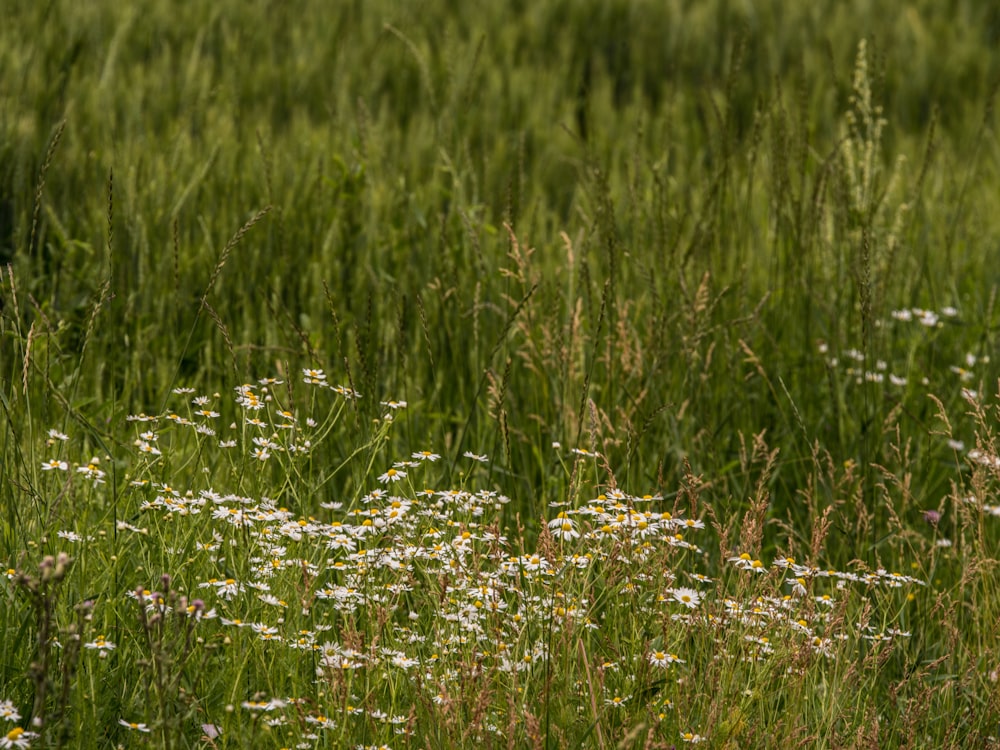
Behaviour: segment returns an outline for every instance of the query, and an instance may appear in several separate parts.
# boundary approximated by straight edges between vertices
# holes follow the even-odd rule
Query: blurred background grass
[[[940,396],[961,439],[963,404],[952,367],[979,356],[974,382],[992,391],[997,365],[981,361],[995,349],[1000,147],[993,99],[1000,76],[1000,9],[978,2],[432,2],[238,2],[15,2],[0,30],[0,256],[5,269],[0,366],[7,424],[1,444],[8,478],[29,473],[15,446],[71,419],[86,425],[81,451],[114,444],[125,414],[159,409],[172,386],[221,390],[253,378],[317,366],[366,395],[347,430],[371,423],[387,397],[410,402],[385,450],[387,461],[426,447],[454,458],[467,449],[492,456],[492,480],[529,522],[572,491],[566,448],[598,450],[604,457],[592,476],[637,491],[675,492],[690,471],[722,517],[736,517],[753,488],[755,470],[743,447],[762,431],[780,457],[768,477],[775,546],[791,546],[827,504],[838,512],[831,563],[863,554],[856,538],[882,540],[877,471],[907,445],[914,515],[949,493],[957,467],[926,391]],[[908,384],[861,383],[818,351],[822,342],[832,356],[855,348],[870,372],[881,361]],[[903,329],[887,324],[891,310],[911,306],[960,311],[940,329]],[[350,495],[371,479],[356,472],[337,491]],[[19,492],[6,481],[0,496],[14,504]]]

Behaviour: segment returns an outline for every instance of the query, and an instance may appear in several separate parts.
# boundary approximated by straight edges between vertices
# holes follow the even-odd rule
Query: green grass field
[[[1000,446],[997,439],[1000,309],[999,12],[987,3],[584,0],[473,2],[33,2],[13,0],[0,27],[0,488],[0,748],[675,748],[972,748],[1000,746]]]

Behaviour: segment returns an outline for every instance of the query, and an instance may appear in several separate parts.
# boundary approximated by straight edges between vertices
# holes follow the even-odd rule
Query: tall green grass
[[[498,745],[668,745],[697,730],[718,747],[766,746],[770,736],[825,746],[967,745],[997,734],[994,545],[997,239],[997,12],[979,3],[661,3],[643,2],[439,3],[172,3],[150,0],[123,9],[111,3],[14,3],[0,32],[0,404],[3,410],[0,551],[12,573],[4,598],[3,680],[24,716],[46,716],[47,743],[123,743],[140,704],[161,746],[197,745],[199,722],[222,728],[220,747],[257,742],[226,708],[245,700],[312,696],[301,717],[358,699],[411,711],[413,746],[472,744],[469,722]],[[492,491],[510,499],[488,517],[513,554],[573,558],[549,536],[549,520],[614,490],[657,497],[655,510],[706,521],[698,566],[668,545],[635,561],[621,546],[602,551],[600,574],[567,581],[564,592],[604,618],[600,636],[529,634],[513,646],[548,649],[543,681],[525,685],[477,664],[475,649],[456,655],[448,704],[398,675],[313,696],[313,670],[241,636],[241,659],[224,657],[222,628],[191,649],[187,619],[148,623],[124,593],[171,576],[169,596],[195,598],[199,582],[250,577],[259,540],[235,536],[231,559],[214,562],[193,553],[212,538],[212,524],[146,506],[148,486],[227,492],[326,523],[356,508],[392,464],[425,449],[442,455],[425,478],[435,490]],[[633,591],[627,566],[711,576],[707,612],[722,618],[727,600],[790,595],[781,558],[859,576],[862,592],[823,627],[848,639],[834,666],[788,647],[762,669],[733,666],[753,623],[723,633],[658,624],[655,600],[622,614]],[[314,421],[308,455],[253,458],[255,431],[232,389],[273,376],[267,424],[286,436],[275,406]],[[666,719],[650,706],[667,693],[644,655],[683,644],[687,667]],[[70,627],[118,643],[107,672],[48,638]],[[317,744],[388,742],[392,736],[369,712],[367,730],[342,721]],[[420,617],[449,612],[436,570],[410,595]],[[192,388],[219,412],[212,438],[166,416],[205,421],[175,389]],[[881,569],[917,577],[912,600],[863,579]],[[772,569],[766,584],[745,582],[730,560],[745,552]],[[137,449],[139,413],[157,416],[158,456]],[[305,566],[282,584],[306,597],[328,582]],[[361,617],[330,641],[372,643],[372,622]],[[866,626],[911,633],[884,651],[868,645]],[[303,369],[322,369],[339,394],[302,385]],[[63,550],[75,557],[56,582],[41,560]],[[509,597],[551,597],[521,578]],[[329,556],[310,546],[300,557],[322,570]],[[601,707],[632,688],[624,713]],[[93,537],[83,551],[56,531]],[[469,689],[492,679],[479,707]],[[394,601],[386,622],[407,613]]]

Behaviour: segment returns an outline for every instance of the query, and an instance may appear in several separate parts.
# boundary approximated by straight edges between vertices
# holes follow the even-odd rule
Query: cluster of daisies
[[[818,344],[818,352],[826,358],[827,365],[832,368],[844,366],[846,374],[858,384],[865,382],[885,383],[898,388],[905,388],[909,382],[908,377],[895,374],[891,371],[889,363],[881,359],[870,362],[864,353],[856,349],[848,349],[838,355],[830,352],[828,344],[821,340]],[[957,319],[959,313],[955,307],[946,307],[939,311],[929,310],[915,307],[895,310],[890,313],[890,323],[898,325],[907,325],[912,324],[930,330],[936,330],[944,327],[944,321]],[[989,356],[966,353],[959,364],[953,364],[948,368],[962,386],[969,384],[975,379],[975,367],[989,362]],[[921,377],[919,385],[928,386],[930,381],[925,377]],[[884,328],[886,323],[880,320],[875,322],[878,328]],[[968,391],[975,397],[975,391]]]
[[[16,725],[4,734],[0,734],[0,748],[25,748],[30,747],[32,741],[38,737],[37,733],[26,730]],[[0,703],[0,718],[6,722],[15,724],[21,721],[21,715],[13,702],[8,699],[2,699]],[[4,732],[1,727],[0,732]]]
[[[897,389],[904,389],[910,385],[910,380],[907,376],[894,373],[889,363],[883,359],[873,361],[860,350],[848,349],[838,354],[831,352],[827,343],[821,339],[816,347],[830,369],[840,369],[857,384],[868,383],[886,384]],[[876,326],[881,329],[887,325],[908,326],[913,325],[929,331],[935,331],[944,327],[946,321],[956,321],[959,315],[957,308],[947,306],[938,311],[914,307],[895,310],[891,312],[889,321],[876,321]],[[963,399],[975,405],[981,395],[974,387],[977,380],[982,378],[982,368],[990,362],[989,354],[966,352],[959,362],[948,366],[948,371]],[[947,440],[948,449],[964,454],[966,446],[963,441],[951,438]],[[924,388],[930,387],[930,381],[925,375],[919,378],[919,385]],[[971,458],[975,460],[977,454],[974,450],[969,452]]]
[[[235,389],[236,419],[221,438],[217,424],[222,409],[204,395],[191,398],[185,414],[136,415],[132,480],[137,512],[117,525],[120,543],[159,546],[184,572],[187,595],[174,604],[144,580],[127,581],[124,595],[149,615],[189,617],[202,643],[220,638],[249,652],[308,666],[311,688],[296,696],[259,693],[265,686],[245,685],[248,700],[229,708],[269,727],[289,744],[307,749],[328,734],[339,741],[358,735],[351,727],[375,727],[385,742],[420,731],[413,718],[422,705],[447,715],[466,700],[470,678],[504,689],[478,709],[475,732],[517,741],[515,717],[533,708],[552,676],[558,649],[592,649],[623,632],[657,631],[658,635],[595,661],[596,681],[581,666],[565,675],[567,694],[587,724],[608,713],[635,711],[654,717],[668,740],[698,743],[707,739],[697,731],[697,717],[685,717],[684,675],[702,655],[684,652],[691,631],[701,629],[715,639],[719,652],[710,656],[753,664],[804,650],[820,661],[835,659],[855,642],[886,642],[909,635],[902,630],[844,621],[847,602],[875,591],[922,585],[914,578],[885,570],[853,572],[820,569],[786,557],[766,562],[747,551],[737,551],[713,571],[698,540],[705,523],[655,494],[636,496],[615,488],[576,504],[552,503],[535,545],[509,538],[500,521],[509,498],[492,490],[463,487],[433,488],[439,453],[424,449],[373,473],[371,485],[360,497],[318,499],[310,512],[290,509],[273,500],[199,485],[200,475],[151,478],[159,465],[161,437],[168,431],[191,430],[223,451],[243,451],[251,468],[279,454],[285,462],[308,455],[330,429],[280,402],[282,380],[271,378]],[[321,405],[327,414],[360,395],[350,387],[330,384],[321,369],[304,370],[303,383],[343,401]],[[109,662],[118,646],[100,634],[85,644],[88,651]],[[31,733],[11,733],[0,747],[29,745]],[[149,726],[134,717],[121,717],[121,726],[143,734]],[[386,421],[407,404],[401,401],[383,401]],[[95,458],[76,470],[98,483]],[[79,545],[93,542],[71,529],[63,538]],[[212,733],[222,732],[223,717],[210,717]],[[489,457],[469,452],[470,469]],[[52,431],[50,444],[65,442],[66,435]],[[666,678],[670,689],[648,689]],[[576,450],[577,460],[588,460],[588,451]]]

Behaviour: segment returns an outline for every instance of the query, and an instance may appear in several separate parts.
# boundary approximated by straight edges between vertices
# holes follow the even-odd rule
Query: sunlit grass
[[[15,3],[0,27],[0,563],[0,747],[666,747],[984,747],[1000,736],[998,602],[997,287],[997,12],[987,4],[646,2],[356,3],[56,3]]]

